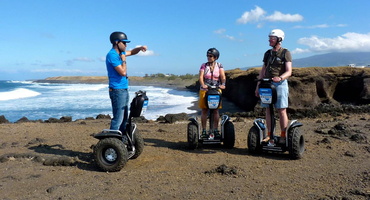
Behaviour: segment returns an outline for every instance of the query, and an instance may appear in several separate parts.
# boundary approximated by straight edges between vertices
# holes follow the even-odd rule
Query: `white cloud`
[[[147,50],[144,52],[141,51],[136,55],[141,56],[152,56],[156,55],[153,50]]]
[[[276,21],[289,22],[293,22],[302,21],[304,17],[298,14],[290,15],[292,14],[284,14],[278,11],[275,11],[274,14],[271,15],[266,17],[265,19],[269,21]]]
[[[257,26],[257,28],[262,28],[263,26],[262,22],[261,24],[260,22]]]
[[[242,24],[265,21],[270,21],[275,22],[279,21],[286,22],[294,22],[301,21],[303,20],[303,16],[299,14],[285,14],[279,11],[275,11],[272,15],[266,16],[265,16],[267,12],[258,6],[256,6],[256,8],[250,11],[248,11],[244,12],[242,16],[238,19],[237,18],[237,23]],[[259,28],[263,25],[259,22],[258,26]]]
[[[237,22],[241,24],[245,24],[249,22],[257,22],[265,15],[266,11],[265,11],[261,8],[257,6],[256,7],[254,10],[244,12],[242,16],[238,19],[237,18]]]
[[[79,58],[74,58],[73,61],[88,62],[93,62],[94,60],[87,57],[77,57]]]
[[[29,70],[32,72],[36,72],[40,73],[41,71],[41,73],[48,72],[61,72],[74,73],[78,73],[87,72],[82,70],[76,69],[35,69],[33,70]]]
[[[76,57],[78,58],[74,58],[70,60],[67,60],[66,63],[69,67],[70,66],[74,64],[74,62],[94,62],[94,59],[93,59],[86,57]]]
[[[331,25],[325,24],[318,24],[320,25],[305,26],[297,25],[299,26],[295,26],[292,28],[299,29],[310,29],[323,28],[338,27],[345,27],[348,25],[344,24]]]
[[[338,27],[346,27],[348,25],[346,24],[338,24],[334,26]]]
[[[225,38],[229,40],[242,42],[243,41],[242,39],[238,39],[234,36],[233,36],[226,34],[226,29],[220,28],[222,29],[220,29],[213,31],[215,34],[219,35],[223,38]]]
[[[309,52],[311,51],[307,49],[295,48],[297,49],[295,49],[292,51],[290,52],[293,54],[310,53]]]
[[[69,74],[73,75],[78,74],[84,75],[89,74],[98,74],[102,72],[100,71],[93,70],[81,69],[72,69],[60,68],[56,68],[52,69],[48,68],[49,69],[33,69],[29,71],[32,73],[47,73],[64,74]]]
[[[139,56],[153,56],[158,55],[152,50],[148,50],[148,49],[144,52],[141,51],[137,54],[135,55]],[[135,47],[135,48],[138,47],[144,46],[142,45],[138,45],[136,46]]]
[[[98,58],[99,61],[104,62],[106,61],[106,57],[104,56],[102,56]]]
[[[306,49],[295,49],[292,53],[316,52],[343,52],[366,51],[370,51],[370,33],[364,34],[357,33],[349,32],[339,36],[332,38],[321,38],[317,36],[306,37],[298,39],[298,43],[309,47]]]
[[[236,40],[234,36],[226,35],[225,36],[226,38],[230,40]]]
[[[222,34],[226,32],[226,29],[220,28],[222,29],[215,30],[214,33],[218,34]]]

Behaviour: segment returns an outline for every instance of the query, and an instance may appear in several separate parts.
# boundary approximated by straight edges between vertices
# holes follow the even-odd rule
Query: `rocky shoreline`
[[[93,158],[92,149],[98,141],[92,136],[109,126],[110,116],[104,115],[75,120],[67,116],[56,119],[29,121],[25,117],[14,123],[1,122],[7,118],[0,116],[0,189],[3,199],[162,199],[298,199],[296,198],[314,200],[353,199],[366,200],[370,199],[370,113],[369,104],[334,103],[336,101],[323,101],[312,107],[298,108],[294,106],[288,110],[290,119],[296,118],[304,125],[299,129],[305,138],[305,152],[300,160],[291,160],[287,153],[276,153],[266,152],[259,155],[249,154],[247,147],[247,135],[256,117],[263,117],[265,111],[256,104],[252,111],[225,112],[232,110],[226,103],[221,111],[230,115],[235,129],[235,147],[227,150],[221,145],[204,145],[197,149],[189,150],[187,142],[187,131],[188,115],[184,113],[168,114],[154,121],[141,118],[134,119],[139,131],[144,139],[144,152],[136,159],[130,160],[120,172],[110,173],[100,171]],[[244,81],[243,75],[234,80],[231,75],[229,81],[230,89],[240,89],[239,87],[233,88],[233,84]]]
[[[321,104],[316,107],[312,109],[306,109],[300,110],[288,109],[288,115],[289,119],[312,119],[319,118],[324,116],[335,117],[340,116],[344,114],[350,115],[351,114],[366,114],[370,113],[370,105],[353,105],[349,104],[339,105]],[[230,117],[234,118],[239,121],[243,118],[249,119],[258,118],[264,118],[265,113],[264,108],[258,106],[252,111],[246,112],[241,110],[230,102],[223,105],[223,109],[220,110],[220,115],[226,114]],[[107,119],[111,119],[110,115],[99,114],[95,117],[88,117],[84,119],[74,119],[70,116],[63,116],[60,118],[51,118],[44,120],[30,120],[25,116],[13,123],[37,122],[44,123],[60,123],[76,121],[91,120]],[[186,120],[190,117],[194,116],[194,114],[178,113],[169,113],[154,120],[156,122],[169,123],[174,123],[178,121]],[[143,116],[138,118],[134,118],[135,122],[146,123],[153,120],[148,120]],[[0,124],[6,123],[10,123],[4,115],[0,115]],[[194,102],[193,109],[197,116],[199,116],[201,112],[197,108],[197,102]]]
[[[293,74],[289,81],[290,92],[288,114],[290,118],[295,118],[299,119],[306,118],[314,118],[322,115],[337,116],[343,113],[352,114],[359,113],[370,113],[370,69],[362,69],[346,67],[316,68],[305,68],[293,69]],[[220,111],[221,114],[226,114],[232,117],[246,117],[255,118],[264,116],[264,111],[259,105],[258,100],[254,95],[255,86],[256,82],[254,81],[258,74],[259,68],[252,68],[244,72],[238,69],[232,70],[226,72],[227,80],[226,90],[223,91],[223,107]],[[198,92],[199,84],[197,80],[191,79],[181,80],[183,79],[171,80],[160,78],[129,77],[131,85],[145,85],[167,87],[179,90],[188,90]],[[78,83],[101,84],[107,83],[107,77],[103,76],[94,77],[76,76],[70,77],[52,77],[40,80],[34,80],[34,82],[45,83]],[[199,114],[197,102],[194,102],[190,109]],[[69,117],[64,115],[63,119],[54,119],[44,120],[47,122],[62,121]],[[1,117],[0,123],[7,122],[6,117]],[[27,117],[23,117],[17,121],[27,121]],[[177,113],[167,113],[172,115]]]

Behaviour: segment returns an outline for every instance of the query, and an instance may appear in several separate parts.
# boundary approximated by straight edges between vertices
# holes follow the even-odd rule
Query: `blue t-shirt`
[[[116,66],[122,65],[122,61],[119,55],[116,51],[116,50],[112,48],[108,53],[106,57],[106,66],[108,74],[109,84],[109,88],[118,89],[128,89],[129,82],[127,76],[121,76],[115,69]]]

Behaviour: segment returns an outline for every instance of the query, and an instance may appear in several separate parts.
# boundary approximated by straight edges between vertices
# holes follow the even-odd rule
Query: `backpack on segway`
[[[287,136],[285,139],[285,143],[278,143],[280,137],[275,135],[275,131],[276,123],[274,111],[274,105],[277,99],[277,94],[275,86],[272,83],[272,79],[260,79],[259,92],[260,98],[262,103],[270,105],[267,109],[269,109],[270,113],[271,130],[270,141],[264,142],[263,139],[267,136],[266,134],[267,128],[265,120],[261,118],[255,119],[252,126],[249,131],[248,138],[248,148],[249,152],[253,154],[260,153],[264,151],[269,152],[284,152],[288,151],[291,158],[296,159],[301,158],[304,152],[305,148],[305,143],[303,134],[299,131],[299,127],[304,125],[296,120],[292,120],[288,126],[286,130]]]
[[[201,137],[200,130],[201,126],[195,118],[190,118],[187,128],[187,136],[188,146],[190,149],[194,149],[198,148],[199,144],[219,144],[223,143],[223,146],[227,148],[233,148],[235,143],[235,133],[234,126],[230,119],[227,115],[222,115],[221,120],[221,131],[220,135],[216,135],[213,131],[215,127],[213,127],[214,115],[215,110],[218,109],[221,103],[221,93],[218,87],[214,86],[208,85],[208,90],[206,93],[206,104],[209,110],[209,116],[208,114],[209,122],[209,130],[207,130],[207,137]]]
[[[138,157],[142,153],[144,146],[144,140],[139,132],[135,123],[132,123],[132,118],[142,116],[145,112],[147,108],[148,104],[148,98],[145,91],[137,91],[130,105],[130,112],[125,132],[122,133],[120,130],[115,130],[105,129],[100,133],[94,135],[94,138],[99,139],[99,141],[95,146],[93,150],[94,158],[95,162],[101,170],[109,172],[113,172],[120,171],[125,165],[129,159],[134,159]]]

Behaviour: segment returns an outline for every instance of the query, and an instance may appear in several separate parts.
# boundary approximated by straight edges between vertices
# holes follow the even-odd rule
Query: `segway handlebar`
[[[220,89],[219,85],[211,85],[206,83],[205,85],[207,85],[208,89]]]
[[[272,78],[264,78],[260,79],[256,79],[255,81],[260,82],[263,82],[261,81],[266,82],[272,81]]]
[[[146,95],[146,91],[140,90],[134,93],[136,94],[134,95],[139,96]]]

